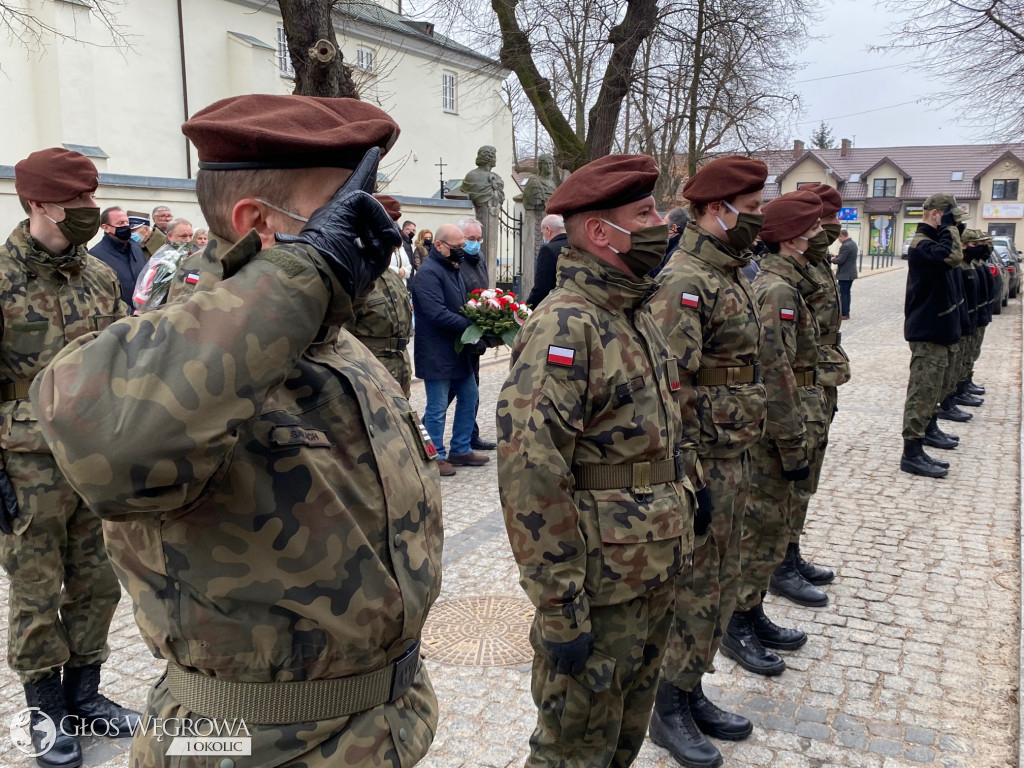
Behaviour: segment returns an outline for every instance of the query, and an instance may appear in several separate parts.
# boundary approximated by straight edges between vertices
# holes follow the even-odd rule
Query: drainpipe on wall
[[[182,0],[177,0],[177,8],[179,39],[180,64],[181,68],[181,79],[183,91],[183,111],[184,115],[183,122],[189,120],[188,94],[183,17]],[[186,170],[186,178],[192,179],[192,174],[191,159],[189,142],[187,138],[184,139],[185,150]]]

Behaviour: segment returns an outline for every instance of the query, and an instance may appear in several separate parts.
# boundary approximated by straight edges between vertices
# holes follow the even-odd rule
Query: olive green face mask
[[[669,237],[667,224],[648,227],[632,232],[604,219],[600,219],[606,224],[630,236],[631,246],[627,252],[621,252],[608,245],[610,249],[619,255],[636,277],[643,277],[660,264],[667,250]]]
[[[738,216],[736,225],[729,229],[719,216],[716,220],[725,232],[729,244],[736,250],[741,252],[749,248],[755,241],[765,221],[765,214],[753,214],[739,211],[726,201],[721,202]]]
[[[821,263],[826,259],[828,251],[827,251],[829,244],[827,232],[822,231],[808,239],[808,245],[804,255],[811,263]]]
[[[65,212],[65,218],[58,222],[51,217],[47,216],[57,227],[63,236],[73,245],[83,245],[95,236],[99,229],[101,221],[100,207],[84,207],[64,208],[56,204],[52,204]]]
[[[842,227],[840,223],[829,223],[821,225],[828,238],[828,246],[832,245],[838,238]]]

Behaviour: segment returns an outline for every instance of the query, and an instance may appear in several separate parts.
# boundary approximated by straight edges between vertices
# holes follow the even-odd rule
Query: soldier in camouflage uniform
[[[978,297],[977,308],[977,326],[970,358],[967,366],[965,392],[974,395],[985,395],[985,389],[973,382],[974,366],[980,355],[986,329],[992,319],[992,310],[993,292],[991,288],[991,277],[986,263],[992,238],[980,230],[966,230],[962,235],[964,259],[975,271],[977,278]]]
[[[197,197],[212,231],[194,294],[74,342],[36,379],[32,393],[61,468],[103,520],[112,562],[135,603],[136,622],[152,652],[169,663],[146,703],[147,718],[224,718],[234,734],[251,736],[251,757],[232,757],[235,766],[410,766],[425,756],[437,726],[436,698],[419,655],[419,634],[440,586],[441,524],[440,493],[432,446],[398,385],[363,345],[337,326],[351,319],[352,303],[386,267],[400,232],[370,194],[381,152],[397,138],[398,127],[384,112],[366,102],[299,96],[251,95],[225,99],[197,113],[183,128],[200,155]],[[136,736],[130,761],[138,768],[169,765],[169,740],[148,727]]]
[[[905,337],[911,347],[911,360],[903,422],[904,449],[900,464],[901,471],[933,478],[942,478],[948,474],[948,463],[934,459],[922,450],[926,438],[946,436],[936,425],[935,417],[941,413],[939,401],[948,395],[954,374],[950,372],[950,366],[955,365],[957,354],[955,347],[961,335],[959,276],[955,284],[948,275],[958,268],[963,255],[955,214],[958,206],[954,197],[948,193],[929,196],[924,204],[923,217],[908,251],[908,273],[905,304]]]
[[[770,579],[783,558],[790,539],[792,522],[806,501],[816,490],[816,478],[811,472],[825,438],[827,417],[822,389],[817,380],[819,332],[812,306],[823,287],[806,271],[808,243],[820,230],[821,199],[809,191],[801,190],[781,196],[764,207],[765,223],[760,236],[770,249],[754,282],[761,322],[766,330],[760,360],[767,396],[767,418],[765,435],[752,452],[752,482],[741,544],[742,572],[737,604],[721,650],[749,670],[764,675],[781,674],[786,662],[766,648],[761,638],[770,636],[758,627],[769,620],[765,618],[762,600]],[[768,646],[785,650],[785,644]],[[804,640],[794,635],[793,643]]]
[[[398,382],[407,398],[411,395],[412,370],[407,348],[412,331],[412,308],[405,281],[391,268],[385,270],[368,291],[354,302],[354,317],[344,327],[370,350]],[[393,197],[379,195],[377,199],[396,223],[401,216],[400,204]]]
[[[749,449],[762,437],[765,413],[765,390],[759,379],[758,355],[763,335],[751,286],[740,270],[750,262],[750,247],[760,228],[762,193],[768,170],[764,162],[734,155],[709,162],[688,181],[683,192],[695,217],[682,232],[679,246],[658,276],[660,287],[650,306],[658,326],[664,330],[674,356],[679,360],[684,430],[693,430],[685,442],[696,444],[706,487],[699,495],[711,509],[710,530],[698,532],[692,567],[677,574],[675,588],[676,614],[670,634],[650,728],[653,741],[669,750],[682,765],[711,765],[721,761],[721,753],[704,735],[731,740],[745,739],[753,730],[749,719],[721,710],[703,694],[702,675],[714,671],[714,658],[734,608],[740,565],[739,546],[750,477]]]
[[[127,735],[131,713],[98,694],[100,667],[109,657],[108,630],[121,594],[103,542],[100,519],[84,504],[60,471],[38,425],[29,396],[30,383],[65,345],[126,315],[116,274],[86,250],[86,244],[96,233],[101,218],[93,196],[99,177],[93,162],[79,153],[57,148],[35,152],[15,166],[15,186],[28,217],[13,230],[0,254],[0,480],[0,563],[9,576],[8,662],[23,684],[29,706],[38,707],[60,727],[69,713],[86,719],[107,718],[115,725],[110,735]],[[55,745],[38,759],[42,766],[77,766],[82,762],[82,750],[75,736],[59,731]],[[32,738],[38,752],[43,731],[32,728]]]
[[[841,302],[838,282],[829,261],[828,248],[838,237],[841,226],[836,215],[842,207],[842,198],[833,187],[823,184],[810,184],[800,188],[818,195],[822,202],[821,232],[810,239],[805,255],[809,264],[801,268],[823,289],[809,297],[809,304],[819,327],[819,349],[818,382],[825,398],[825,433],[819,450],[811,467],[814,488],[819,482],[828,441],[828,433],[838,408],[838,387],[851,380],[849,359],[841,345]],[[835,574],[831,569],[815,565],[805,560],[799,548],[810,500],[807,496],[791,522],[791,537],[785,556],[771,579],[771,591],[801,605],[819,607],[827,604],[827,594],[816,587],[833,582]]]
[[[698,473],[694,446],[685,446],[679,400],[682,388],[677,362],[646,303],[657,286],[647,275],[662,259],[669,236],[650,196],[659,173],[653,159],[642,155],[609,155],[578,169],[549,199],[547,212],[564,215],[571,247],[560,256],[558,284],[523,328],[513,349],[511,371],[497,402],[498,478],[505,523],[524,589],[537,609],[530,636],[535,652],[531,690],[539,712],[527,765],[582,768],[631,765],[643,744],[672,616],[674,576],[687,561],[693,545],[692,484],[686,473]]]
[[[956,271],[950,273],[951,278],[958,280],[964,303],[961,307],[961,339],[959,343],[958,365],[951,383],[952,391],[952,405],[959,406],[979,407],[984,403],[983,399],[968,391],[967,380],[973,365],[978,324],[978,314],[979,292],[978,275],[972,264],[964,257]],[[956,226],[961,238],[966,230],[962,220],[965,216],[963,209],[958,206],[953,212],[958,222]]]

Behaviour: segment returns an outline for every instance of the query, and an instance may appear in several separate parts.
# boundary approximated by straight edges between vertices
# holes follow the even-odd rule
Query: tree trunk
[[[654,30],[658,16],[657,0],[627,0],[628,6],[623,21],[610,30],[609,41],[613,47],[597,99],[589,114],[589,125],[586,148],[588,161],[607,155],[611,152],[623,100],[627,94],[634,74],[633,69],[636,56],[641,44]]]
[[[279,0],[278,4],[282,15],[284,30],[295,75],[295,87],[293,94],[322,97],[339,97],[360,98],[350,68],[346,65],[338,43],[333,24],[332,10],[337,0]]]
[[[700,80],[703,76],[704,62],[703,46],[705,31],[705,5],[703,0],[698,1],[696,13],[696,30],[694,35],[693,52],[693,66],[688,94],[688,105],[689,119],[687,129],[688,138],[687,145],[687,176],[691,177],[696,173],[698,160],[697,143],[698,101],[698,87]]]

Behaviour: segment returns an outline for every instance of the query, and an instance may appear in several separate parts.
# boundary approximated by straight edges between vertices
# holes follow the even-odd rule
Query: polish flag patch
[[[687,307],[694,308],[698,308],[699,304],[699,296],[684,292],[681,295],[681,305]]]
[[[199,280],[199,275],[196,271],[191,273],[187,273],[185,277],[185,281],[187,284],[194,285],[198,284]]]
[[[574,363],[575,351],[572,349],[560,347],[553,345],[549,345],[547,357],[547,363],[567,367],[571,367]]]
[[[787,308],[781,308],[780,311],[780,319],[784,320],[793,321],[795,318],[795,310]]]

